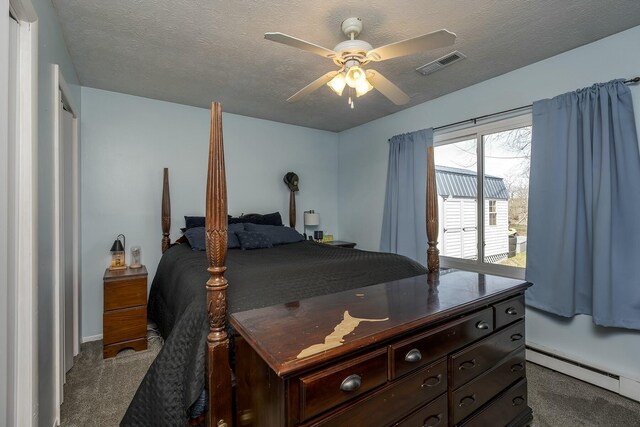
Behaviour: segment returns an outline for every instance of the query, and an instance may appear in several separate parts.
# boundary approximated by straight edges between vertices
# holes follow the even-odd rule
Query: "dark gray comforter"
[[[148,308],[149,317],[158,324],[165,343],[143,380],[123,420],[121,425],[177,426],[186,424],[188,409],[200,395],[205,383],[205,345],[208,328],[207,322],[205,282],[208,278],[206,253],[192,251],[188,244],[171,247],[162,257],[150,292]],[[409,259],[398,255],[340,248],[307,241],[252,251],[229,250],[227,261],[228,296],[229,312],[233,313],[366,286],[388,281],[425,274],[424,267]]]

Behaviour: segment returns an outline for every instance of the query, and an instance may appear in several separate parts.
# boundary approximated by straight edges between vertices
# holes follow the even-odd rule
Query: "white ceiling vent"
[[[445,67],[462,60],[467,57],[459,51],[455,51],[422,66],[417,68],[416,71],[425,76],[433,73]]]

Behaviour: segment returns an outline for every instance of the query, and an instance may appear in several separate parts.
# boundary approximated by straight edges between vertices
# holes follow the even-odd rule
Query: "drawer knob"
[[[476,366],[476,362],[475,359],[473,359],[461,363],[458,369],[460,370],[471,369],[475,367]]]
[[[422,358],[421,352],[417,349],[414,348],[407,353],[405,357],[405,361],[412,363],[414,363],[419,362]]]
[[[433,387],[439,384],[440,384],[442,376],[443,375],[439,374],[438,375],[430,377],[424,380],[423,385],[422,383],[421,388],[429,387]]]
[[[518,333],[510,336],[511,340],[512,341],[517,341],[522,339],[523,337],[523,335]]]
[[[522,363],[518,363],[511,366],[511,372],[518,372],[524,370],[524,364]]]
[[[479,329],[484,330],[489,329],[489,325],[487,322],[483,321],[479,321],[476,325],[476,328]]]
[[[525,401],[525,399],[521,396],[516,396],[512,401],[513,406],[518,406],[524,403]]]
[[[358,374],[354,374],[345,378],[341,383],[340,388],[342,391],[349,392],[355,391],[359,389],[361,385],[362,378]]]
[[[461,399],[459,403],[459,407],[462,407],[469,406],[475,403],[475,395],[470,395],[472,396],[466,396]]]
[[[518,314],[517,310],[513,307],[510,307],[506,309],[506,314],[513,316],[517,315]]]
[[[423,425],[423,427],[434,427],[440,424],[443,418],[442,414],[438,414],[438,415],[431,416],[424,420]]]

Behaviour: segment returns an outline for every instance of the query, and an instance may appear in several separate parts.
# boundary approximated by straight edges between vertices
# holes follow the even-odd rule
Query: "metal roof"
[[[477,198],[477,172],[463,169],[435,165],[437,191],[439,196],[444,197],[467,198]],[[485,175],[484,186],[485,196],[487,199],[508,200],[509,196],[503,178],[490,175]]]

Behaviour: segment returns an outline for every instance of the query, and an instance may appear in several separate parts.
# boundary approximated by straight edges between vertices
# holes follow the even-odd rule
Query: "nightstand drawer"
[[[377,351],[355,359],[355,360],[333,366],[319,372],[300,378],[300,385],[301,394],[300,398],[302,419],[308,419],[326,410],[356,397],[385,383],[387,378],[387,353],[385,348]]]
[[[103,344],[107,345],[123,341],[135,340],[136,339],[146,337],[146,306],[140,307],[112,311],[104,313],[103,318]]]
[[[144,306],[147,301],[147,281],[146,277],[121,280],[117,280],[105,282],[104,287],[104,310],[107,311],[139,306]]]
[[[390,379],[394,379],[436,360],[463,346],[490,334],[493,330],[493,308],[488,308],[479,312],[449,323],[420,335],[390,346]]]

